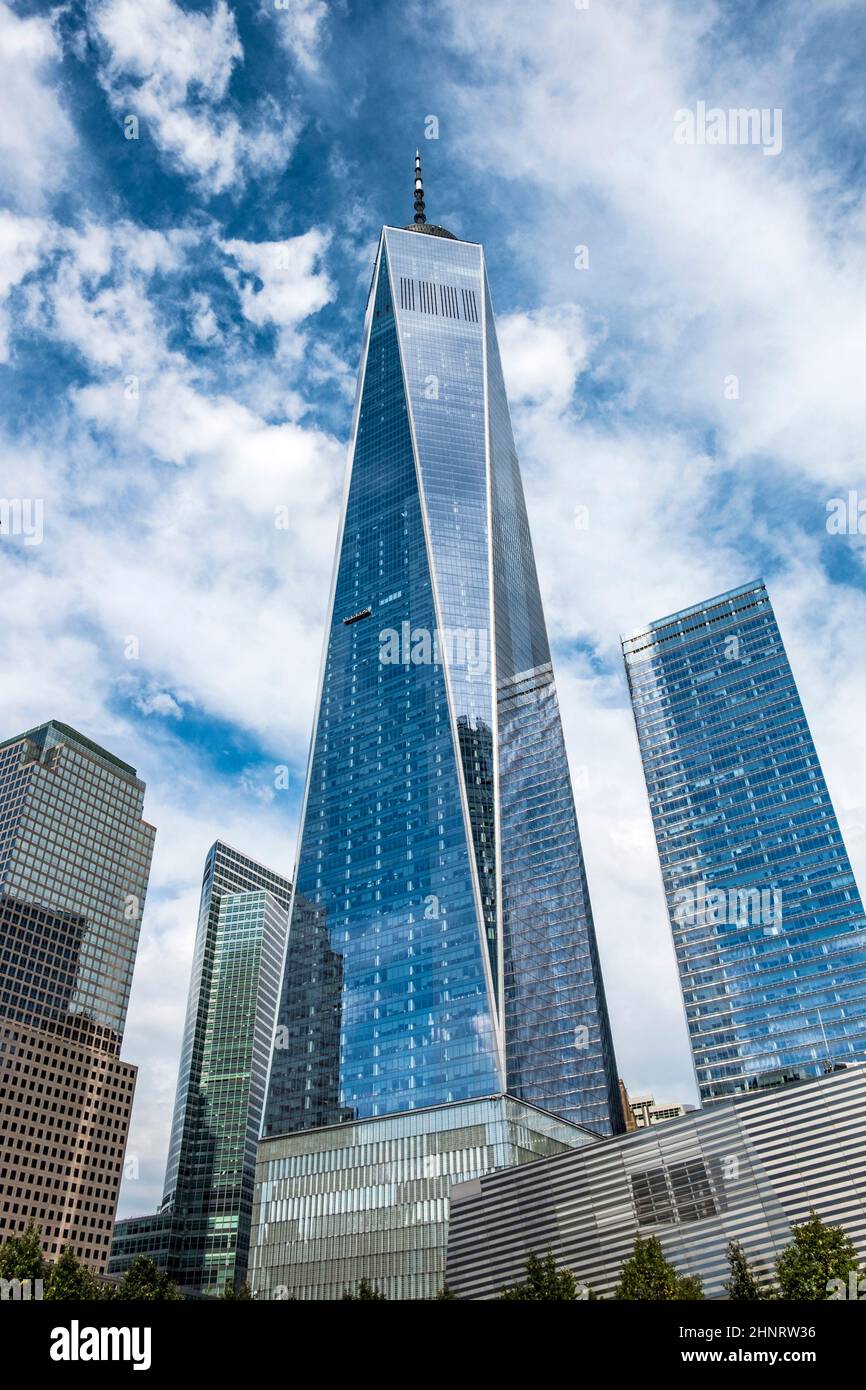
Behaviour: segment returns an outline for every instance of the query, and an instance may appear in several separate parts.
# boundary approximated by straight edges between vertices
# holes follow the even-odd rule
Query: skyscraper
[[[92,1269],[102,1273],[108,1258],[137,1070],[119,1059],[155,832],[142,818],[144,787],[133,768],[66,725],[52,721],[0,744],[0,1193],[0,1240],[22,1233],[31,1218],[40,1228],[46,1255],[56,1257],[67,1245]]]
[[[255,1164],[292,890],[289,881],[218,840],[206,857],[162,1207],[157,1215],[118,1221],[110,1269],[120,1274],[136,1254],[148,1254],[189,1294],[216,1295],[231,1281],[240,1286],[246,1279]]]
[[[696,1072],[704,1102],[789,1078],[817,1075],[863,1053],[866,1048],[866,924],[862,903],[767,591],[759,580],[657,621],[623,640],[623,649],[679,969]]]
[[[279,1016],[290,1045],[274,1052],[264,1134],[269,1135],[505,1093],[605,1134],[622,1126],[618,1084],[546,630],[502,374],[482,248],[427,222],[418,158],[414,224],[382,229],[367,308],[346,484],[302,822],[296,881],[305,929],[290,931]]]

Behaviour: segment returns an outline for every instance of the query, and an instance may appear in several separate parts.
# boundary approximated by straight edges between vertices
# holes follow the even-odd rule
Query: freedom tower
[[[603,1136],[622,1128],[616,1069],[545,624],[481,247],[426,221],[420,159],[416,156],[414,223],[381,233],[366,314],[341,522],[301,827],[296,883],[260,1156],[271,1137],[506,1096]]]

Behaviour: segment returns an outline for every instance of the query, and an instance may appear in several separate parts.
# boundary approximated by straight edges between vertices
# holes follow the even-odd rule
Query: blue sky
[[[53,716],[75,725],[139,767],[158,837],[124,1053],[141,1068],[131,1142],[139,1177],[124,1183],[123,1212],[148,1211],[160,1193],[204,852],[217,835],[291,873],[365,299],[380,223],[410,220],[413,150],[421,145],[430,217],[485,246],[546,605],[620,1068],[630,1088],[691,1100],[694,1089],[645,794],[619,655],[618,633],[762,574],[768,580],[861,885],[866,878],[864,536],[827,533],[827,501],[865,488],[863,346],[866,339],[863,70],[866,12],[845,0],[734,4],[490,0],[185,2],[0,3],[0,41],[10,57],[0,93],[0,498],[40,499],[45,511],[41,544],[13,534],[0,539],[0,580],[7,659],[0,673],[3,737]],[[673,113],[706,105],[782,110],[782,149],[770,156],[758,144],[678,145]],[[289,767],[288,790],[274,787],[279,766]]]

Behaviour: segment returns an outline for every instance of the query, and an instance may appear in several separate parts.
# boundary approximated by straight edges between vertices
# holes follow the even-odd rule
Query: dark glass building
[[[792,1078],[818,1075],[863,1054],[866,1044],[866,924],[862,903],[767,591],[759,580],[648,625],[622,643],[678,963],[697,1078],[704,1102]]]
[[[118,1221],[109,1270],[120,1275],[136,1254],[147,1254],[165,1269],[188,1295],[218,1296],[229,1281],[241,1286],[246,1280],[256,1156],[291,899],[290,881],[219,841],[207,853],[162,1206],[158,1215]]]
[[[295,914],[286,957],[279,1015],[289,1046],[274,1051],[264,1134],[270,1136],[506,1093],[603,1134],[622,1127],[617,1077],[546,629],[501,368],[482,248],[426,221],[418,167],[414,225],[381,232],[367,308],[345,493],[301,829]]]
[[[67,725],[53,720],[0,744],[0,1204],[0,1241],[20,1234],[32,1218],[40,1229],[46,1256],[56,1258],[66,1246],[95,1271],[104,1272],[108,1258],[137,1070],[119,1059],[155,834],[142,817],[145,787],[134,768]]]

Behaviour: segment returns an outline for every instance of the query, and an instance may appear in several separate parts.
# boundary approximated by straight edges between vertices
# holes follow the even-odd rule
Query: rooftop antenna
[[[414,223],[421,225],[426,224],[425,202],[421,166],[420,151],[416,148],[414,190]]]

